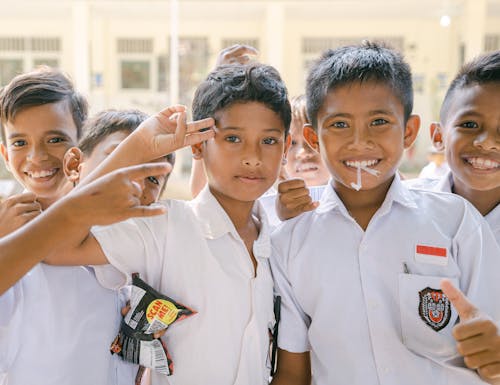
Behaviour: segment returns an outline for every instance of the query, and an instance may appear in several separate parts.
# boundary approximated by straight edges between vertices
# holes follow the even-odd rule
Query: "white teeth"
[[[377,164],[378,162],[378,160],[369,160],[365,161],[345,161],[345,164],[349,167],[358,168],[364,168],[373,166]]]
[[[488,159],[476,157],[472,158],[468,158],[466,159],[468,163],[472,165],[473,168],[482,169],[486,169],[484,170],[490,169],[494,169],[499,167],[499,162],[489,159]]]
[[[56,173],[57,169],[55,167],[54,169],[37,171],[28,171],[27,173],[30,177],[35,178],[42,178],[54,175]]]

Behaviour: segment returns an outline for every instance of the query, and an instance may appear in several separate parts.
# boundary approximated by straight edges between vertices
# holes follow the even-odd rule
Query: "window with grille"
[[[226,38],[221,40],[221,49],[237,44],[248,45],[253,47],[257,49],[259,49],[259,40],[256,38]]]
[[[500,35],[486,35],[484,41],[484,49],[486,52],[500,50]]]

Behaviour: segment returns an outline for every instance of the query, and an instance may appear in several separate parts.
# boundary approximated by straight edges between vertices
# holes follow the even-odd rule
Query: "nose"
[[[349,146],[353,148],[362,148],[371,147],[373,144],[369,129],[362,126],[353,127],[352,138],[351,142]]]
[[[242,162],[245,166],[250,167],[257,167],[261,166],[262,163],[261,150],[259,145],[247,145],[243,150]]]
[[[39,143],[32,146],[31,147],[28,156],[27,156],[29,160],[30,161],[34,163],[39,163],[48,159],[48,153],[46,148],[44,144],[43,143]]]
[[[500,149],[500,134],[499,129],[493,129],[489,130],[485,129],[476,137],[473,143],[475,146],[480,148],[484,150],[496,150]]]

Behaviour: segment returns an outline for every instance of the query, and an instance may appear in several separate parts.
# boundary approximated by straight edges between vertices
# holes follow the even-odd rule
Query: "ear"
[[[444,150],[444,145],[442,133],[442,129],[440,123],[436,122],[432,122],[430,126],[430,132],[431,140],[432,144],[436,150],[440,151]]]
[[[75,185],[79,182],[80,178],[81,165],[83,162],[83,154],[78,147],[71,147],[65,154],[63,160],[63,169],[67,179],[74,185]]]
[[[313,129],[312,125],[308,124],[304,124],[303,129],[303,135],[306,141],[312,149],[313,149],[318,152],[320,152],[320,149],[318,136],[314,129]]]
[[[202,159],[203,157],[202,152],[203,154],[203,143],[198,143],[191,146],[192,155],[193,159],[198,160]]]
[[[405,127],[404,136],[404,148],[407,149],[414,143],[418,134],[420,126],[420,117],[417,115],[411,115],[408,120]]]
[[[284,152],[283,157],[286,158],[287,154],[291,144],[291,136],[289,132],[286,138],[284,149]]]
[[[11,171],[9,165],[8,151],[3,143],[0,143],[0,151],[2,155],[5,165],[6,169],[10,172]]]

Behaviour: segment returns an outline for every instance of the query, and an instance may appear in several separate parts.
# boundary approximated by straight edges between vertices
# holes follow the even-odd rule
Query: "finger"
[[[203,142],[212,138],[215,137],[215,131],[212,129],[210,129],[206,131],[193,133],[185,137],[184,141],[184,145],[187,146],[193,145],[198,143]]]
[[[136,217],[148,217],[160,215],[164,214],[167,210],[165,206],[160,205],[156,204],[153,204],[148,206],[142,206],[138,205],[134,207],[128,208],[126,215],[127,218]]]
[[[41,213],[41,207],[39,203],[40,202],[31,202],[29,203],[23,203],[17,204],[15,208],[16,212],[18,215],[26,213],[35,212]]]
[[[23,220],[23,222],[24,224],[30,221],[35,218],[41,214],[41,211],[32,211],[30,212],[21,214],[20,216]]]
[[[36,196],[34,193],[28,192],[29,193],[25,193],[13,195],[4,200],[4,204],[13,206],[14,205],[20,203],[25,203],[34,202],[36,198]]]
[[[189,133],[193,133],[206,130],[212,128],[215,124],[215,120],[212,118],[207,118],[199,120],[190,122],[187,123],[187,128],[186,132]]]
[[[115,171],[126,176],[128,179],[137,181],[141,180],[151,175],[163,175],[171,171],[172,167],[171,163],[165,162],[161,162],[157,163],[148,163],[126,167]]]
[[[297,178],[293,178],[295,179],[290,179],[283,181],[278,184],[278,192],[280,193],[284,193],[290,190],[297,189],[305,189],[306,187],[305,182],[303,179]]]
[[[130,303],[127,303],[123,308],[122,306],[121,313],[124,318],[128,312],[131,308]]]
[[[306,195],[289,201],[285,203],[283,201],[283,203],[287,209],[296,210],[294,209],[299,209],[311,203],[312,203],[312,198],[308,195]]]
[[[482,379],[496,379],[500,378],[500,362],[495,362],[495,363],[483,366],[478,369],[478,372]]]
[[[238,45],[230,51],[231,55],[236,57],[237,56],[249,55],[253,56],[257,56],[259,53],[257,49],[251,46],[247,45]]]
[[[163,336],[166,332],[167,328],[163,329],[154,333],[154,338],[159,338]]]
[[[143,188],[142,187],[137,181],[132,180],[131,183],[131,192],[132,196],[137,197],[135,198],[140,198],[142,195]]]
[[[479,315],[479,311],[467,298],[460,290],[453,285],[451,281],[447,279],[443,279],[441,282],[441,288],[443,292],[448,298],[460,317],[461,322],[467,321],[473,319]]]
[[[158,116],[165,118],[169,118],[173,115],[177,113],[185,112],[186,110],[186,106],[178,104],[177,105],[173,105],[166,108],[162,110],[158,113]]]
[[[486,350],[487,351],[482,351],[474,354],[468,355],[464,357],[464,361],[467,366],[472,369],[477,369],[483,366],[498,362],[498,358],[492,351]]]
[[[497,327],[490,319],[481,317],[477,317],[473,319],[466,322],[461,322],[453,328],[453,335],[456,340],[462,342],[460,343],[465,343],[470,340],[475,342],[473,343],[478,343],[477,341],[487,343],[492,341],[497,334]],[[487,340],[483,341],[478,338],[483,338],[481,337],[485,336]],[[464,351],[465,354],[470,353],[474,353],[474,351]]]

